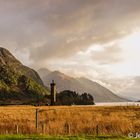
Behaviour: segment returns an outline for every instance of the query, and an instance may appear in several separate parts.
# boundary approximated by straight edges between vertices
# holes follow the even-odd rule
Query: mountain
[[[132,100],[132,102],[135,101],[133,102],[137,101],[137,98],[135,97],[129,96],[128,94],[128,96],[123,94],[122,96],[122,93],[121,93],[117,95],[120,96],[118,97],[124,98],[131,102]]]
[[[118,102],[129,101],[125,99],[119,96],[118,96],[108,89],[95,82],[92,81],[86,78],[78,78],[78,80],[83,86],[84,88],[85,86],[85,91],[86,89],[89,93],[93,93],[94,98],[95,96],[95,101],[100,102]]]
[[[42,99],[44,96],[49,94],[49,92],[47,88],[44,85],[40,77],[36,71],[26,66],[25,66],[19,61],[6,49],[0,47],[0,104],[29,104],[33,102],[36,102]]]
[[[40,68],[38,71],[39,74],[41,78],[42,78],[49,74],[50,73],[52,72],[48,69],[46,68]]]
[[[127,101],[127,100],[116,95],[108,89],[95,82],[90,80],[86,78],[74,78],[64,74],[58,71],[53,71],[46,74],[46,76],[42,77],[42,79],[45,85],[48,86],[49,86],[51,80],[55,80],[57,88],[57,92],[62,92],[60,91],[68,90],[75,91],[81,94],[85,92],[88,93],[90,93],[94,98],[96,103],[97,102],[120,102]],[[38,71],[40,75],[42,74]]]

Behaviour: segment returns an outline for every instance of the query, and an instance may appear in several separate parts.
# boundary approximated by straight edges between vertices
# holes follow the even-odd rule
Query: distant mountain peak
[[[37,71],[46,71],[50,72],[52,71],[47,68],[41,68]]]
[[[65,74],[57,70],[53,71],[52,74],[53,74],[61,76],[65,76]]]
[[[41,68],[37,71],[41,78],[43,79],[43,77],[44,77],[50,73],[52,72],[47,68]]]
[[[59,78],[67,80],[71,79],[73,77],[68,76],[65,74],[57,70],[55,72],[54,70],[51,74],[50,72],[50,76],[54,77],[54,81],[56,77],[58,79]]]
[[[64,90],[68,90],[75,91],[81,94],[85,92],[88,93],[90,93],[94,98],[96,103],[97,102],[115,102],[126,101],[126,100],[116,95],[108,89],[102,86],[96,82],[93,81],[89,79],[84,77],[78,78],[74,78],[63,73],[59,71],[53,71],[47,75],[42,79],[45,85],[47,86],[49,85],[51,80],[55,80],[58,93],[59,92]]]

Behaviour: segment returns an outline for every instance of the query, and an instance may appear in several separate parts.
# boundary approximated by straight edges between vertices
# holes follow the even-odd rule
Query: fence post
[[[19,128],[18,125],[15,125],[16,129],[16,134],[20,133],[19,132]]]
[[[70,131],[70,125],[67,121],[65,124],[65,131],[69,136],[71,132],[70,133],[71,129]]]
[[[36,125],[35,123],[36,127],[36,131],[38,131],[38,109],[36,109],[36,123],[35,121]]]
[[[5,134],[8,134],[8,130],[7,131],[6,129]]]
[[[45,124],[44,123],[40,124],[42,125],[42,134],[45,134]]]
[[[96,134],[98,137],[99,133],[99,125],[97,125],[96,128]]]
[[[70,136],[71,131],[70,133],[71,127],[70,129],[70,124],[68,122],[68,133]]]

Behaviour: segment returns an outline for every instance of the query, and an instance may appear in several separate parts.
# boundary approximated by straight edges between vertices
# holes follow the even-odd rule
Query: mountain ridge
[[[47,86],[49,85],[49,81],[54,80],[56,80],[55,81],[57,85],[57,91],[60,92],[64,90],[68,90],[75,91],[81,94],[85,92],[90,93],[94,98],[96,103],[97,102],[118,102],[129,101],[126,99],[122,98],[118,96],[108,89],[102,86],[96,82],[93,81],[88,79],[88,78],[83,77],[79,78],[76,78],[72,77],[60,72],[61,71],[52,71],[46,75],[42,76],[42,79],[45,85]],[[41,74],[38,70],[39,75]]]

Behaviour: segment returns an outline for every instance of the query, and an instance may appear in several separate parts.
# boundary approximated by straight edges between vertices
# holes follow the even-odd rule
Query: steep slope
[[[51,80],[55,80],[55,81],[57,85],[57,91],[59,92],[64,90],[68,90],[75,91],[82,94],[82,93],[86,92],[92,94],[95,100],[95,102],[115,102],[128,101],[116,95],[112,92],[106,88],[97,83],[85,78],[74,78],[66,75],[58,71],[53,71],[55,72],[51,72],[41,79],[43,80],[43,81],[46,86],[49,86]]]
[[[95,82],[92,81],[86,78],[78,78],[78,81],[84,86],[82,87],[86,87],[85,88],[90,94],[91,92],[94,94],[92,94],[97,101],[100,102],[117,102],[126,101],[126,99],[120,97],[115,94],[108,89]]]
[[[38,71],[39,74],[41,78],[42,78],[49,74],[50,73],[52,72],[48,69],[46,68],[40,68]]]
[[[42,85],[43,85],[43,83],[40,77],[37,72],[32,69],[31,69],[26,66],[22,65],[22,63],[15,58],[9,51],[5,49],[0,47],[0,67],[5,66],[9,67],[12,71],[16,71],[26,75],[34,80],[38,83]]]
[[[11,104],[31,103],[29,102],[40,100],[44,95],[49,94],[49,93],[46,87],[44,87],[43,83],[40,77],[37,73],[37,72],[32,69],[31,69],[26,66],[22,65],[22,63],[17,60],[9,51],[5,49],[0,47],[0,103],[3,104],[11,103]]]

